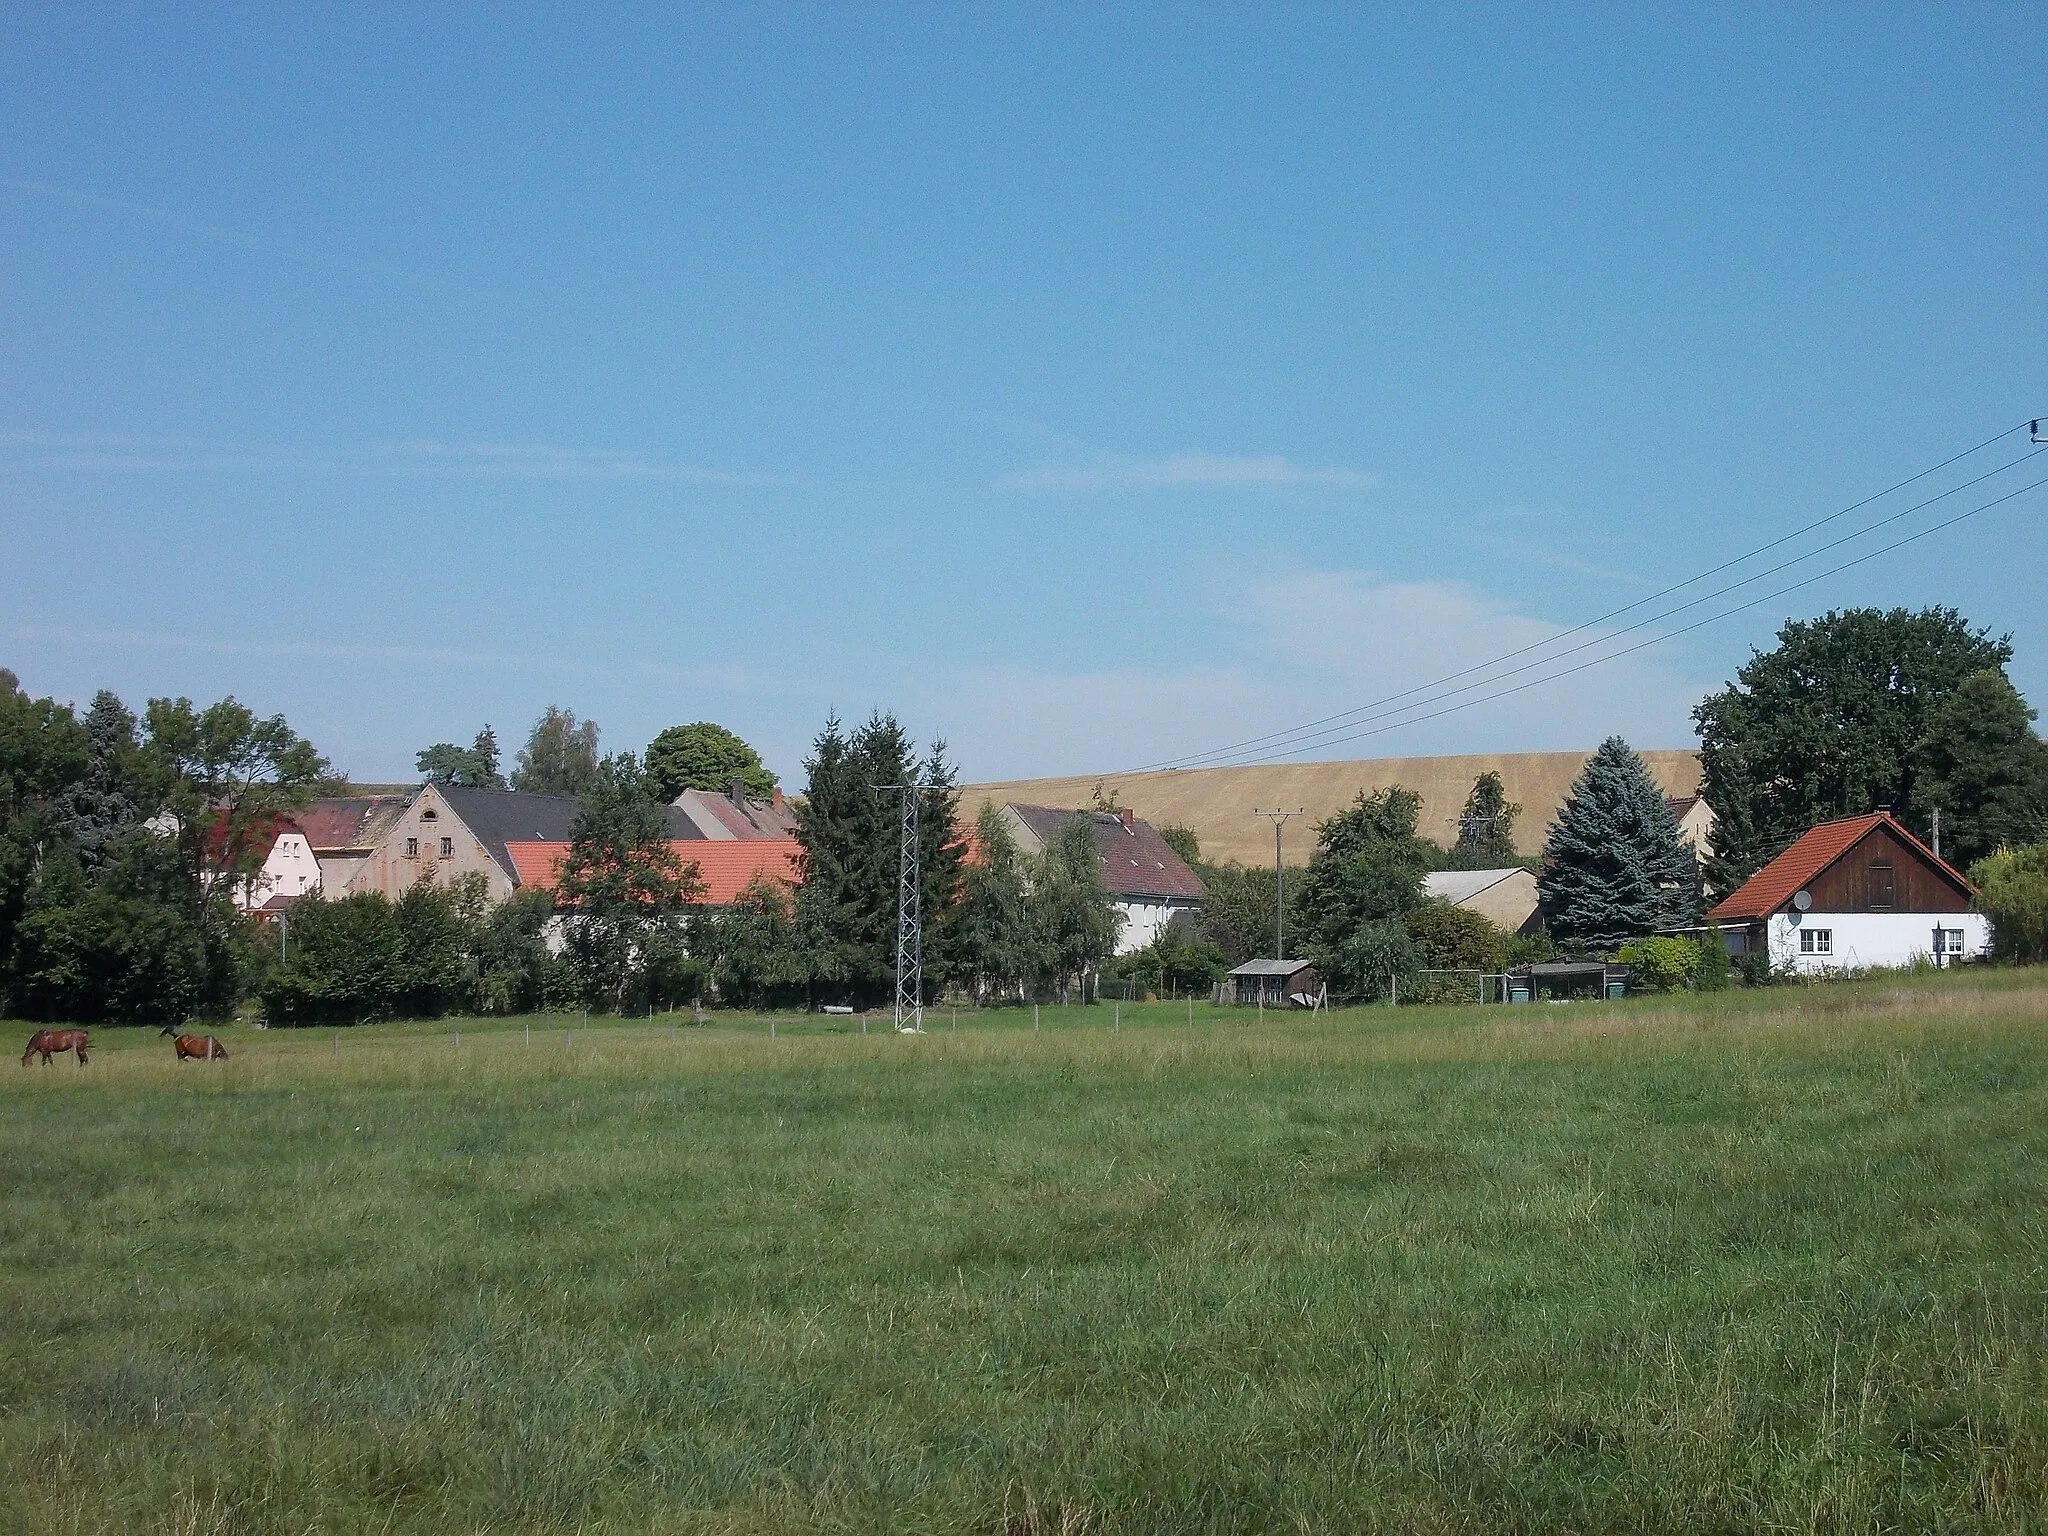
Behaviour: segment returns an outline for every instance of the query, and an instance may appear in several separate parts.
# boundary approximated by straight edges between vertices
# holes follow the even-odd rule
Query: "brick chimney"
[[[785,798],[782,790],[779,785],[772,788],[771,801],[774,810],[779,813],[785,809]]]
[[[1134,822],[1134,811],[1128,807],[1119,807],[1118,814],[1124,829],[1128,833],[1135,835]]]

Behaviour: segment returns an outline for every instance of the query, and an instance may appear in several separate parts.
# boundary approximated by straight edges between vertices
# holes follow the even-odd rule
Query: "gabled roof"
[[[1439,871],[1426,874],[1423,880],[1425,895],[1456,905],[1466,902],[1506,880],[1527,872],[1519,866],[1499,869],[1462,871]]]
[[[680,860],[697,866],[705,890],[699,900],[710,906],[730,905],[756,876],[764,876],[793,886],[799,882],[796,860],[799,845],[792,840],[734,840],[676,839],[670,845]],[[513,840],[506,845],[521,889],[553,890],[570,844],[565,840]]]
[[[672,802],[707,840],[785,840],[795,836],[796,818],[779,790],[768,800],[747,796],[736,800],[732,795],[687,788]]]
[[[432,786],[441,799],[485,847],[490,856],[516,881],[520,878],[507,846],[514,841],[558,841],[567,844],[580,803],[576,796],[539,795],[507,790],[471,789],[439,784]],[[703,836],[684,814],[672,806],[663,808],[672,839],[695,840]]]
[[[1204,884],[1148,821],[1113,812],[1079,811],[1014,804],[1008,807],[1042,844],[1050,844],[1071,818],[1083,817],[1091,827],[1105,885],[1113,897],[1200,901],[1209,895]]]
[[[409,795],[371,795],[314,799],[292,818],[304,833],[310,846],[317,852],[368,851],[378,843],[412,800]]]
[[[1964,893],[1975,896],[1975,889],[1964,877],[1934,854],[1887,811],[1823,823],[1809,830],[1711,911],[1716,920],[1751,920],[1767,918],[1785,906],[1792,897],[1879,827],[1885,827]]]

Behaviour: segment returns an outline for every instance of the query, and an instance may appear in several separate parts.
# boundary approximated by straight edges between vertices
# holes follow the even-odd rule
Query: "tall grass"
[[[2048,986],[2010,973],[1623,1004],[1249,1017],[1165,1005],[1077,1011],[932,1018],[922,1040],[754,1020],[602,1027],[433,1025],[228,1036],[229,1063],[177,1065],[155,1037],[104,1031],[90,1066],[0,1072],[0,1531],[1233,1531],[2010,1530],[2048,1519],[2047,1246]]]

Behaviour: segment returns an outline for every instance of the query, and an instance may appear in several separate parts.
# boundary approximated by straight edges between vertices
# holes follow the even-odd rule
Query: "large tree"
[[[1318,845],[1299,881],[1300,892],[1295,913],[1301,949],[1304,954],[1330,953],[1365,923],[1402,918],[1424,900],[1422,879],[1432,862],[1432,849],[1416,832],[1420,796],[1397,785],[1368,796],[1360,790],[1352,805],[1318,825]]]
[[[1070,998],[1070,987],[1112,955],[1122,918],[1106,887],[1089,811],[1067,817],[1029,869],[1029,909],[1033,952],[1041,977],[1057,988],[1063,1003]]]
[[[1424,900],[1422,879],[1437,851],[1416,833],[1420,796],[1396,784],[1369,796],[1360,790],[1352,805],[1318,825],[1318,846],[1298,882],[1299,894],[1293,905],[1296,950],[1316,962],[1333,994],[1361,997],[1382,995],[1395,979],[1418,968],[1421,958],[1402,921]]]
[[[921,761],[912,740],[894,716],[878,714],[848,736],[834,716],[814,742],[805,797],[796,810],[802,879],[795,918],[815,995],[868,1004],[893,994],[902,790],[890,787],[922,782],[918,860],[925,937],[924,958],[928,989],[946,978],[955,962],[947,949],[947,915],[958,898],[963,850],[956,825],[955,774],[939,741]]]
[[[494,731],[487,723],[467,749],[445,741],[423,750],[416,755],[416,768],[427,782],[476,789],[503,789],[508,786],[500,770],[500,754]]]
[[[950,942],[958,971],[979,998],[998,998],[1017,989],[1041,970],[1031,918],[1026,863],[997,806],[986,802],[978,813],[974,838],[978,856],[964,869],[961,899],[950,917]]]
[[[737,778],[749,794],[764,799],[773,794],[777,777],[764,766],[757,751],[731,730],[710,721],[666,728],[653,739],[643,756],[656,796],[670,802],[685,789],[726,793]]]
[[[1705,796],[1721,819],[1714,841],[1716,887],[1744,878],[1816,823],[1887,806],[1914,819],[1916,831],[1926,832],[1925,818],[1915,810],[1917,781],[1924,770],[1920,749],[1936,711],[1966,677],[1987,670],[2002,672],[2012,653],[2008,641],[1972,627],[1953,609],[1933,608],[1922,611],[1854,609],[1785,624],[1772,651],[1755,653],[1728,688],[1705,699],[1693,712],[1701,738]]]
[[[592,1005],[623,1011],[632,999],[634,985],[653,956],[671,950],[683,920],[704,891],[699,869],[676,852],[662,805],[652,795],[643,769],[631,753],[605,757],[584,793],[571,828],[571,842],[557,882],[557,899],[568,911],[566,951]]]
[[[13,672],[0,668],[0,1005],[12,990],[19,929],[47,849],[63,839],[67,804],[85,775],[90,755],[89,737],[70,709],[49,698],[35,699],[22,690]]]
[[[1523,807],[1508,800],[1500,773],[1489,770],[1477,776],[1459,821],[1459,832],[1451,853],[1450,866],[1463,869],[1489,869],[1515,865],[1519,859],[1514,836],[1514,824]]]
[[[599,728],[595,721],[578,721],[572,712],[550,704],[533,726],[526,744],[518,753],[510,787],[526,793],[570,796],[582,794],[598,777]]]
[[[1932,711],[1918,749],[1912,808],[1917,818],[1931,826],[1933,812],[1942,813],[1943,856],[1962,869],[2000,847],[2030,844],[2048,837],[2048,747],[2031,728],[2035,713],[2001,672],[1989,669],[1970,675]]]
[[[1575,781],[1548,839],[1538,880],[1539,901],[1550,933],[1564,946],[1603,952],[1631,939],[1696,922],[1701,908],[1696,856],[1682,840],[1671,805],[1641,759],[1618,735],[1604,742]]]

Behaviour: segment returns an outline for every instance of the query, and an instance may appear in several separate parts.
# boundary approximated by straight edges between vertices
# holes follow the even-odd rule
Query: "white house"
[[[1938,964],[1987,953],[1991,940],[1989,918],[1972,910],[1975,888],[1887,812],[1880,812],[1816,825],[1712,911],[1733,953],[1768,952],[1773,967],[1803,973],[1898,967],[1929,958]]]
[[[247,880],[239,883],[235,893],[237,904],[246,912],[257,912],[278,897],[294,900],[320,894],[322,886],[321,870],[315,853],[304,831],[292,821],[280,821],[270,849],[260,870]]]
[[[1114,952],[1126,954],[1149,945],[1178,913],[1197,911],[1209,893],[1200,879],[1153,827],[1125,808],[1112,812],[1070,810],[1005,803],[1000,811],[1021,852],[1039,856],[1073,818],[1083,818],[1090,827],[1105,885],[1123,918]]]

